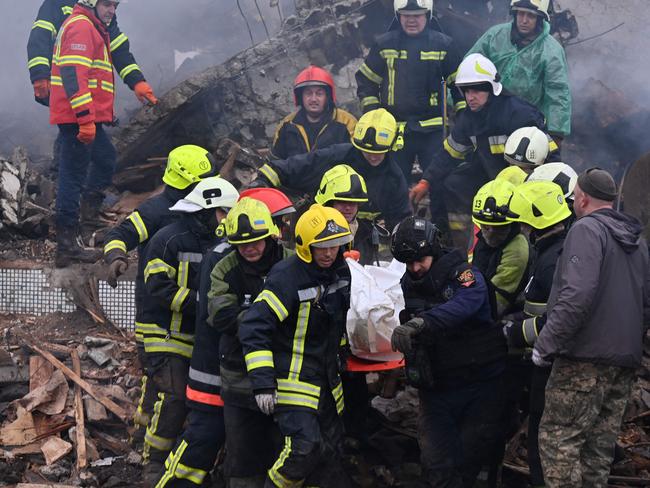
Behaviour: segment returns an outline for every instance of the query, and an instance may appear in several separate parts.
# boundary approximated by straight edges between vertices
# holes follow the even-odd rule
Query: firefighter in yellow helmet
[[[259,171],[258,179],[254,181],[252,186],[284,187],[288,189],[315,195],[324,173],[335,166],[343,163],[348,165],[364,178],[367,187],[368,201],[361,206],[360,210],[366,218],[374,221],[383,220],[389,229],[411,213],[406,182],[402,173],[394,160],[394,152],[403,146],[403,139],[395,119],[389,112],[383,109],[377,109],[364,114],[356,124],[351,144],[339,144],[282,160],[275,160],[262,166]]]
[[[478,241],[474,249],[472,264],[479,269],[487,280],[494,316],[499,317],[522,308],[520,295],[525,286],[532,255],[526,238],[522,233],[519,225],[508,220],[510,202],[515,186],[506,180],[497,178],[483,186],[474,197],[472,212],[472,219],[481,229],[478,235]]]
[[[125,219],[121,223],[110,230],[105,239],[104,260],[107,265],[107,282],[113,287],[117,287],[117,279],[128,269],[128,253],[137,247],[138,253],[138,267],[135,282],[135,336],[141,367],[145,367],[144,347],[142,332],[142,303],[144,292],[145,247],[158,230],[175,221],[178,217],[177,213],[170,211],[170,207],[189,193],[201,179],[216,175],[217,171],[216,162],[207,150],[195,145],[183,145],[172,150],[169,154],[163,178],[164,186],[163,192],[146,200]],[[134,422],[137,428],[134,440],[142,440],[146,427],[153,412],[153,407],[156,397],[155,388],[148,382],[146,372],[143,368],[142,393],[134,417]]]
[[[273,415],[285,440],[284,448],[268,472],[265,487],[323,486],[345,486],[345,476],[340,463],[343,432],[341,417],[344,408],[343,393],[338,364],[339,345],[344,336],[346,315],[349,307],[349,271],[342,253],[353,238],[348,223],[341,213],[332,208],[314,204],[297,222],[295,232],[296,254],[273,267],[261,291],[244,317],[239,329],[239,338],[242,345],[248,374],[259,410],[268,415]]]

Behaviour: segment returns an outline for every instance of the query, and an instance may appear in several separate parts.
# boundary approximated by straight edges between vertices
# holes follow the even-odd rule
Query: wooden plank
[[[76,443],[77,461],[76,465],[79,470],[85,468],[87,464],[87,456],[85,432],[85,423],[81,389],[79,385],[75,385],[74,398],[74,403],[76,426]],[[79,376],[81,373],[80,359],[76,349],[72,349],[71,354],[74,372]]]
[[[52,364],[39,355],[34,355],[29,357],[29,387],[30,391],[34,391],[35,389],[48,383],[49,380],[54,372],[54,368]]]
[[[77,374],[56,358],[50,353],[31,343],[24,335],[21,339],[33,350],[41,355],[57,368],[62,371],[65,375],[113,413],[124,423],[128,425],[129,421],[129,416],[126,410],[125,410],[110,399],[100,392],[95,390],[92,385],[85,381]]]

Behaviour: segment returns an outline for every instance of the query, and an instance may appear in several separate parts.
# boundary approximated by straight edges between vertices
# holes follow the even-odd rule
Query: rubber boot
[[[101,207],[105,197],[104,193],[94,190],[85,193],[82,195],[80,203],[80,216],[81,224],[84,225],[90,224],[96,226],[99,218]]]
[[[102,251],[94,249],[87,249],[79,245],[76,239],[76,229],[73,227],[67,227],[59,226],[57,229],[57,247],[55,259],[55,267],[65,267],[75,263],[93,263],[99,260],[102,256]]]

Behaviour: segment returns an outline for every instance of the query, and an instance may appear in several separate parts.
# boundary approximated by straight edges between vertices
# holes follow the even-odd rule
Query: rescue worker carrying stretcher
[[[208,475],[215,463],[219,452],[225,443],[224,400],[221,395],[222,387],[219,346],[221,333],[208,322],[208,294],[212,285],[210,275],[217,264],[226,256],[232,255],[234,248],[223,235],[220,242],[205,254],[201,263],[199,291],[197,298],[197,311],[195,339],[190,366],[186,391],[186,402],[189,409],[186,426],[165,463],[166,469],[156,486],[170,488],[189,488],[209,484]],[[277,189],[261,188],[243,191],[238,200],[249,197],[263,203],[269,209],[274,224],[280,229],[286,228],[285,218],[295,212],[290,200]],[[237,487],[237,481],[231,480],[231,487]],[[188,477],[187,472],[194,472],[195,476]]]
[[[199,283],[199,271],[203,255],[216,241],[215,231],[220,220],[225,218],[227,210],[233,207],[239,195],[232,184],[220,177],[211,177],[200,181],[186,197],[178,201],[170,210],[181,213],[178,220],[157,232],[147,245],[146,254],[146,265],[144,271],[145,295],[143,299],[142,328],[148,373],[158,392],[153,414],[146,432],[144,458],[146,463],[144,477],[148,482],[156,479],[183,426],[186,417],[185,392],[189,366],[194,340],[196,309],[196,299]]]
[[[110,230],[106,236],[104,250],[104,260],[108,266],[107,281],[113,288],[117,287],[117,280],[128,268],[128,252],[138,247],[138,267],[135,282],[135,337],[139,361],[144,370],[142,378],[141,396],[134,417],[134,423],[136,427],[135,440],[139,441],[142,437],[151,417],[156,396],[154,387],[149,383],[146,373],[142,321],[144,290],[144,270],[146,263],[145,248],[151,238],[161,229],[176,220],[179,214],[170,210],[173,205],[188,194],[202,178],[210,177],[216,174],[216,164],[209,152],[202,147],[191,145],[184,145],[176,148],[169,153],[166,168],[162,178],[165,185],[163,191],[145,201],[118,225]]]
[[[272,158],[277,159],[285,159],[291,156],[306,153],[335,144],[349,142],[354,130],[357,119],[352,115],[343,109],[336,107],[336,92],[334,82],[329,72],[317,66],[309,66],[296,77],[294,84],[294,99],[297,110],[283,119],[277,127],[272,148]]]
[[[344,407],[343,393],[339,371],[339,347],[344,337],[346,316],[349,306],[350,273],[343,256],[344,247],[353,240],[348,223],[338,210],[315,204],[297,221],[295,233],[297,255],[287,258],[272,269],[261,292],[244,316],[238,330],[248,373],[259,410],[268,415],[273,414],[284,440],[284,449],[268,472],[265,487],[330,486],[347,487],[348,482],[341,466],[343,428],[340,416]]]
[[[464,59],[458,69],[455,84],[464,94],[469,108],[460,113],[451,132],[425,172],[421,181],[411,190],[410,197],[416,204],[428,193],[430,197],[432,221],[438,225],[444,234],[448,229],[447,210],[466,211],[475,192],[488,181],[495,178],[499,172],[507,166],[503,156],[507,139],[517,128],[533,126],[545,130],[544,118],[541,112],[531,104],[504,90],[495,66],[490,60],[479,54],[473,54]],[[550,152],[557,151],[557,144],[547,135]],[[461,164],[470,156],[471,160],[466,164]]]
[[[510,351],[524,357],[528,364],[528,382],[530,394],[527,445],[528,462],[530,469],[530,481],[532,486],[544,486],[544,478],[539,453],[539,427],[544,408],[544,392],[552,367],[542,367],[531,364],[530,354],[546,318],[546,304],[549,298],[556,266],[572,218],[572,214],[564,198],[564,191],[557,185],[549,181],[528,181],[515,189],[510,205],[510,220],[529,227],[529,238],[535,249],[536,257],[529,282],[526,288],[524,313],[504,318],[504,333],[507,338]]]
[[[441,247],[439,230],[428,220],[411,216],[400,223],[393,233],[391,249],[395,258],[408,267],[401,281],[405,302],[401,325],[394,330],[391,340],[393,349],[405,353],[407,381],[419,389],[420,407],[418,433],[422,464],[428,484],[433,487],[473,487],[481,466],[490,462],[501,441],[502,383],[506,346],[501,329],[492,319],[486,282],[478,270],[472,268],[458,251]]]
[[[50,76],[54,43],[63,23],[72,12],[77,0],[44,0],[39,10],[31,30],[27,46],[28,60],[28,67],[36,101],[44,105],[49,105],[51,82]],[[150,85],[146,82],[144,76],[133,55],[130,51],[130,43],[128,37],[120,31],[117,22],[117,18],[114,14],[107,26],[108,33],[110,40],[110,59],[118,74],[142,102],[147,101],[155,105],[157,100]],[[112,3],[117,7],[119,0],[100,0],[100,3]]]
[[[379,109],[364,114],[356,125],[352,144],[339,144],[307,154],[291,157],[285,160],[275,160],[262,166],[252,186],[284,187],[290,190],[298,190],[314,196],[324,173],[338,164],[347,164],[363,177],[367,186],[368,202],[361,206],[358,217],[373,221],[384,220],[386,227],[390,229],[403,218],[411,214],[411,210],[408,200],[408,191],[404,177],[393,159],[392,152],[401,146],[401,137],[398,133],[397,123],[392,115],[384,109]]]
[[[404,131],[404,148],[395,155],[395,160],[404,174],[406,181],[410,184],[412,167],[416,157],[422,170],[427,168],[438,149],[442,144],[446,112],[445,104],[447,84],[451,84],[461,59],[450,37],[434,29],[433,0],[393,0],[396,19],[391,30],[379,37],[355,76],[357,83],[357,93],[364,113],[381,107],[387,109],[396,119]],[[465,104],[461,94],[452,92],[457,109],[464,108]]]

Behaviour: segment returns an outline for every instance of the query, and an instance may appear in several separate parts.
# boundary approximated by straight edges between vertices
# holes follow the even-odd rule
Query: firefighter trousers
[[[144,344],[141,342],[136,342],[138,357],[142,373],[141,384],[141,392],[133,420],[137,430],[145,430],[151,419],[155,402],[157,398],[157,394],[155,386],[148,376],[146,362],[146,355],[144,349]]]
[[[442,147],[443,139],[443,133],[442,129],[429,132],[421,132],[409,131],[408,126],[404,135],[404,148],[393,153],[395,160],[402,171],[405,177],[408,187],[411,183],[413,166],[416,159],[422,171],[428,167],[437,151]]]
[[[275,417],[281,433],[284,437],[284,448],[275,462],[268,472],[265,488],[291,488],[303,486],[318,486],[324,488],[346,488],[351,485],[341,465],[343,433],[343,423],[337,412],[334,400],[330,392],[322,389],[318,412],[307,409],[298,409],[282,408],[276,412]]]
[[[145,438],[144,458],[145,462],[164,463],[182,430],[188,410],[185,403],[185,395],[189,366],[189,360],[178,355],[166,354],[148,354],[147,360],[150,378],[157,390],[158,398],[154,405],[153,414],[146,431]]]
[[[165,470],[161,478],[157,482],[154,488],[195,488],[202,485],[207,475],[213,468],[219,452],[223,445],[225,436],[223,407],[217,407],[207,411],[191,408],[187,417],[187,425],[175,447],[170,453],[165,462]]]

